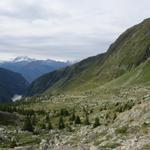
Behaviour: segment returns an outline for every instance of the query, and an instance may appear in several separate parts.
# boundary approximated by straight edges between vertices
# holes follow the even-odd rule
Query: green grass
[[[116,134],[126,134],[128,129],[128,126],[126,124],[125,126],[117,128],[115,131]]]
[[[136,68],[116,79],[106,84],[105,87],[127,87],[133,85],[131,86],[135,85],[134,86],[142,85],[146,86],[144,85],[150,85],[150,60],[148,60],[146,61]]]
[[[33,134],[28,132],[22,132],[24,133],[19,133],[17,136],[18,141],[19,145],[20,146],[29,145],[30,143],[30,145],[34,144],[38,144],[40,141],[40,139],[35,137],[33,139]]]

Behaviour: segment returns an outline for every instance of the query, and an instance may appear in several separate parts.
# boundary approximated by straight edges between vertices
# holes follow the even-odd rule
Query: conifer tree
[[[89,119],[87,114],[86,113],[84,124],[86,125],[90,125]]]
[[[79,116],[76,116],[75,120],[75,124],[81,124],[81,121]]]
[[[62,116],[61,118],[60,116],[58,127],[60,129],[64,129],[65,127],[64,121]]]
[[[48,122],[49,122],[50,119],[48,114],[47,114],[45,119],[47,123]]]
[[[33,132],[33,127],[31,119],[28,115],[25,119],[24,125],[23,126],[23,130],[26,130],[30,132]]]
[[[48,130],[54,129],[53,128],[51,122],[49,120],[48,125]]]
[[[95,128],[99,126],[100,126],[99,118],[95,118],[95,121],[93,125],[93,128]]]

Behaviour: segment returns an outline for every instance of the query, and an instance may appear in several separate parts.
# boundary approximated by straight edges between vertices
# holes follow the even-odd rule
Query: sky
[[[145,19],[150,17],[150,0],[81,0],[0,0],[0,60],[7,60],[19,56],[26,56],[39,59],[73,60],[78,60],[101,53],[106,51],[110,45],[110,44],[114,42],[118,36],[128,28],[140,22]]]

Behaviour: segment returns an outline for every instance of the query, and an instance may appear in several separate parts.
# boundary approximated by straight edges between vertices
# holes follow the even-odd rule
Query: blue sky
[[[43,59],[72,60],[77,60],[101,53],[107,50],[110,44],[124,31],[131,26],[140,22],[144,19],[150,17],[150,10],[149,8],[150,4],[150,0],[81,0],[1,0],[0,3],[0,60],[4,60],[12,58],[18,56],[24,56],[26,55],[31,57]]]

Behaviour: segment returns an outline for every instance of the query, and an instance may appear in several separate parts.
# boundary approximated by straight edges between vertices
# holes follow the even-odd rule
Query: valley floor
[[[142,87],[137,87],[106,89],[102,88],[97,90],[93,92],[91,91],[84,93],[81,96],[71,95],[43,96],[43,97],[26,98],[24,103],[18,103],[12,106],[16,108],[11,113],[13,119],[14,116],[18,118],[15,124],[10,117],[9,122],[3,118],[0,123],[0,146],[2,150],[8,149],[25,150],[149,150],[150,148],[150,87],[140,86]],[[22,126],[26,111],[31,111],[35,112],[36,120],[36,124],[34,124],[34,131],[32,132],[22,130]],[[43,127],[42,123],[47,124],[46,121],[47,113],[53,127],[52,129],[47,129],[47,127]],[[70,119],[73,115],[80,117],[80,123]],[[59,118],[63,118],[63,122],[65,126],[60,130]],[[20,108],[24,108],[24,113],[20,112]],[[95,126],[96,118],[98,118],[98,124]],[[5,114],[3,109],[3,115],[8,115],[8,113]],[[44,110],[44,113],[39,111]]]

